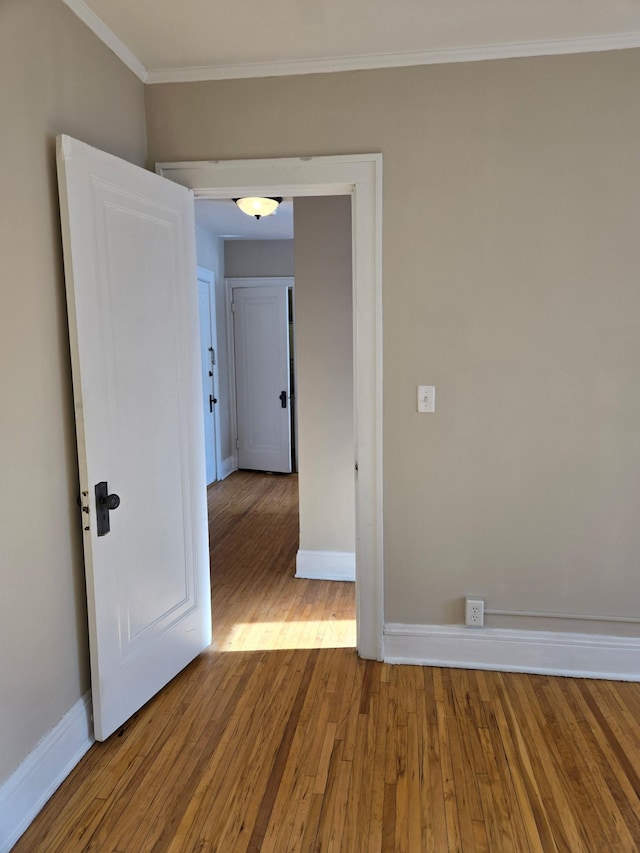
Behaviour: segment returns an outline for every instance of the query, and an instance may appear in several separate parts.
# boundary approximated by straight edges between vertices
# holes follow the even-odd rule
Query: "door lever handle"
[[[281,407],[284,409],[288,408],[287,407],[287,392],[284,390],[280,393],[279,398],[281,403]]]

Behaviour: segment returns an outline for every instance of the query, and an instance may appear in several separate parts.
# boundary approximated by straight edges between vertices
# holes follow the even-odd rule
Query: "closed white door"
[[[217,346],[215,332],[215,310],[214,277],[211,271],[198,267],[197,281],[199,305],[200,339],[203,400],[205,452],[206,483],[208,485],[218,480],[218,438],[219,432],[216,427],[218,404],[217,390],[218,386]]]
[[[233,288],[233,303],[238,455],[238,468],[287,473],[291,473],[291,438],[288,287],[284,285]]]
[[[58,162],[81,491],[95,734],[103,741],[211,642],[211,627],[206,492],[193,207],[192,194],[180,186],[65,136],[58,138]]]

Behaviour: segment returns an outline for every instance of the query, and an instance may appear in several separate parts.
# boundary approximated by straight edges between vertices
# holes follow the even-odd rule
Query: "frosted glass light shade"
[[[275,211],[283,198],[247,197],[243,198],[235,199],[236,205],[246,214],[250,216],[254,216],[258,219],[264,216],[272,215]]]

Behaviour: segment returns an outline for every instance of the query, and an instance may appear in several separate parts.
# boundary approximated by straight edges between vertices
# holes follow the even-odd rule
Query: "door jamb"
[[[356,596],[358,653],[364,658],[383,659],[383,586],[384,580],[382,512],[383,508],[382,427],[382,154],[358,154],[348,155],[250,160],[164,162],[156,165],[157,173],[192,189],[196,198],[226,199],[250,195],[310,196],[351,195],[354,320],[354,403],[356,490]]]

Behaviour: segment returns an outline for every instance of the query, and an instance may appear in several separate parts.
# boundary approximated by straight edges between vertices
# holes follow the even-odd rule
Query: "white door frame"
[[[293,289],[295,280],[293,277],[281,277],[225,278],[225,298],[227,333],[227,355],[229,390],[230,420],[231,436],[233,445],[234,467],[238,469],[238,454],[237,449],[238,435],[237,412],[235,354],[235,332],[232,306],[234,288],[245,287],[252,287],[271,286],[275,284],[281,284]]]
[[[219,396],[219,358],[217,336],[217,315],[216,308],[215,275],[212,270],[198,265],[197,270],[198,278],[208,283],[209,289],[210,318],[211,330],[211,344],[214,350],[215,362],[213,369],[213,381],[214,393]],[[219,404],[215,404],[213,408],[214,422],[215,458],[216,470],[216,482],[221,479],[222,464],[220,438],[220,413]]]
[[[283,196],[307,196],[352,195],[352,235],[354,326],[354,401],[356,492],[356,595],[358,652],[364,658],[383,659],[383,639],[382,412],[382,154],[364,154],[358,155],[288,158],[259,160],[172,162],[156,164],[156,172],[192,189],[196,198],[225,199],[246,195]]]

